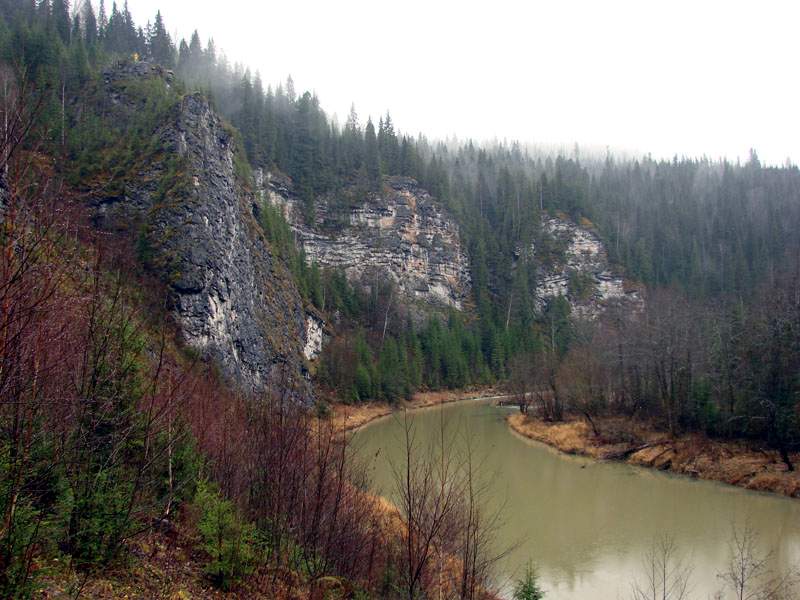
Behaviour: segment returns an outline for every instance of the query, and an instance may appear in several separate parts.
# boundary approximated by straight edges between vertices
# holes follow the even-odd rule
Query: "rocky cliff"
[[[573,315],[579,318],[594,319],[613,304],[635,312],[643,307],[642,288],[627,280],[610,265],[605,247],[598,237],[590,228],[577,225],[564,217],[548,217],[542,221],[542,233],[549,238],[560,251],[555,259],[541,260],[538,274],[537,301],[541,307],[548,299],[558,296],[565,296],[570,303]]]
[[[359,282],[368,287],[378,277],[390,277],[406,297],[424,305],[462,309],[470,293],[469,263],[461,244],[457,225],[423,188],[413,179],[405,177],[388,177],[380,194],[346,190],[344,198],[322,197],[316,203],[313,219],[306,218],[287,178],[269,174],[262,174],[256,178],[264,197],[274,204],[281,207],[308,259],[322,265],[342,268],[350,281]]]
[[[231,133],[203,96],[195,94],[177,98],[168,115],[154,133],[153,151],[117,195],[100,198],[96,205],[96,221],[102,228],[135,231],[143,260],[168,284],[170,309],[185,344],[215,362],[232,382],[252,391],[260,391],[274,381],[298,389],[299,396],[310,397],[310,390],[305,380],[302,353],[308,342],[306,328],[308,316],[287,268],[272,256],[254,216],[255,197],[242,185],[242,174],[237,172],[237,149]],[[126,94],[132,80],[146,79],[153,85],[171,86],[171,74],[146,63],[134,63],[105,73],[103,89],[115,118],[128,119],[137,102]]]

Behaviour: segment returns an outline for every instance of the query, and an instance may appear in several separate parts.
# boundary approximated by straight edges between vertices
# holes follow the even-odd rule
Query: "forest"
[[[0,240],[0,429],[0,513],[0,595],[27,598],[48,571],[41,556],[65,556],[82,573],[111,563],[141,532],[171,527],[176,506],[191,506],[208,558],[207,575],[224,590],[257,571],[267,591],[296,584],[296,572],[315,587],[333,572],[362,592],[414,598],[419,588],[434,590],[431,546],[450,538],[449,553],[465,556],[477,548],[470,507],[453,501],[445,516],[429,505],[416,515],[423,527],[439,529],[421,546],[412,548],[413,530],[392,531],[373,497],[365,501],[365,473],[331,427],[291,405],[288,377],[257,400],[230,390],[212,367],[168,340],[170,327],[157,300],[164,288],[152,277],[142,245],[100,234],[89,223],[84,203],[99,193],[112,193],[115,179],[151,141],[152,128],[176,99],[153,94],[122,145],[102,115],[84,114],[75,99],[117,61],[153,61],[176,73],[175,97],[199,90],[225,116],[246,159],[236,170],[248,186],[257,168],[289,175],[308,215],[321,197],[335,198],[346,189],[379,194],[386,175],[413,176],[454,216],[470,261],[472,296],[468,310],[435,312],[423,323],[387,300],[394,296],[389,280],[364,292],[339,271],[308,263],[281,212],[265,203],[259,221],[274,254],[286,263],[305,302],[323,313],[342,315],[313,376],[321,397],[349,403],[382,400],[396,403],[418,391],[502,383],[527,398],[547,420],[558,421],[570,413],[587,416],[620,415],[649,421],[660,430],[757,441],[779,452],[789,471],[800,445],[800,172],[795,165],[762,165],[755,150],[744,163],[710,159],[633,157],[542,153],[517,143],[442,142],[396,132],[390,112],[364,122],[353,106],[343,126],[325,112],[315,94],[295,90],[292,79],[266,86],[259,73],[229,61],[211,39],[172,40],[160,12],[145,26],[135,24],[127,5],[56,0],[0,0],[0,89],[4,121],[0,152],[0,209],[5,223]],[[540,224],[555,213],[583,224],[602,239],[614,266],[646,289],[644,311],[632,317],[612,307],[594,322],[575,320],[564,297],[536,303],[540,265],[559,260],[560,249]],[[458,598],[476,598],[488,588],[487,564],[462,562]],[[420,463],[418,481],[409,476],[404,489],[433,501],[430,472]],[[316,502],[306,503],[308,490],[316,490]]]

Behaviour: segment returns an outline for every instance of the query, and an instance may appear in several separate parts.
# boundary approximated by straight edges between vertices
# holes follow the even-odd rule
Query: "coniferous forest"
[[[172,39],[159,12],[146,24],[134,23],[126,1],[0,0],[0,217],[0,514],[0,597],[29,598],[58,571],[53,557],[75,570],[74,595],[83,578],[130,558],[137,539],[155,530],[172,536],[180,519],[192,522],[204,558],[204,577],[219,589],[230,590],[254,576],[262,598],[294,589],[314,594],[339,577],[351,598],[434,597],[434,537],[415,538],[414,528],[385,523],[375,498],[364,501],[366,472],[326,417],[331,403],[400,402],[422,391],[501,385],[523,397],[540,397],[543,418],[559,422],[569,414],[640,419],[671,435],[689,432],[724,440],[747,440],[778,454],[791,472],[800,448],[800,170],[794,165],[762,165],[754,149],[746,162],[676,156],[672,160],[581,152],[549,153],[514,142],[441,141],[397,131],[389,111],[374,120],[352,108],[343,126],[323,109],[325,99],[295,88],[293,81],[267,82],[245,65],[231,64],[211,38]],[[312,410],[293,401],[305,389],[286,370],[255,395],[230,383],[213,363],[177,340],[162,271],[145,230],[103,231],[92,212],[108,198],[125,196],[148,157],[164,155],[158,131],[185,98],[197,94],[222,116],[234,150],[236,182],[244,195],[254,192],[256,172],[288,176],[305,215],[313,217],[320,201],[344,208],[349,194],[379,194],[389,176],[413,177],[456,222],[469,264],[471,292],[463,310],[435,310],[422,319],[391,298],[397,293],[390,278],[364,290],[338,269],[308,261],[283,213],[265,201],[257,207],[258,233],[304,305],[333,323],[318,362],[306,375],[316,393]],[[603,241],[610,264],[641,290],[645,306],[632,317],[612,307],[595,320],[578,320],[564,296],[537,301],[542,266],[557,261],[564,250],[542,224],[554,215],[580,225]],[[472,507],[449,498],[429,514],[409,514],[451,541],[445,550],[458,558],[478,553]],[[101,88],[118,64],[157,64],[169,73],[169,87],[149,79],[124,84],[137,105],[129,122],[116,121]],[[166,157],[166,168],[150,184],[161,205],[185,201],[193,184],[182,159]],[[490,597],[486,564],[464,559],[453,574],[455,598]]]

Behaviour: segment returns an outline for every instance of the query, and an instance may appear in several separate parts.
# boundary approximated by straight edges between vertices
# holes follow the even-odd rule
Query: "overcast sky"
[[[298,90],[316,90],[325,109],[343,121],[353,101],[362,120],[390,110],[397,127],[407,133],[423,132],[431,137],[507,138],[533,143],[590,146],[669,155],[746,157],[749,147],[755,147],[763,161],[782,164],[788,157],[800,162],[800,1],[642,0],[486,0],[482,1],[402,0],[273,1],[129,0],[136,21],[142,24],[160,8],[170,32],[186,37],[197,27],[204,41],[210,34],[229,58],[259,70],[266,84],[293,75]]]

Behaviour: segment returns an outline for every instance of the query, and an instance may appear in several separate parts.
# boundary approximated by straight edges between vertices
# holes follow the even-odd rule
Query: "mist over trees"
[[[556,419],[585,400],[585,389],[594,390],[592,408],[655,417],[669,430],[702,429],[714,435],[743,435],[766,439],[785,454],[798,446],[797,388],[798,332],[796,297],[800,231],[800,173],[796,166],[763,166],[754,150],[746,163],[683,158],[670,160],[539,154],[513,143],[435,142],[397,132],[389,112],[365,122],[354,106],[342,127],[327,115],[314,93],[297,91],[291,78],[273,86],[242,65],[231,64],[211,39],[204,43],[197,31],[188,40],[173,40],[159,12],[144,26],[135,24],[126,3],[108,3],[28,2],[5,0],[0,5],[0,52],[5,63],[24,69],[30,82],[45,93],[36,129],[52,150],[65,157],[57,167],[72,184],[84,180],[98,168],[95,154],[104,142],[102,129],[68,100],[116,60],[150,59],[176,71],[180,91],[203,90],[234,126],[251,167],[289,174],[308,217],[315,214],[317,197],[325,195],[345,205],[348,190],[363,194],[381,193],[383,175],[404,175],[416,178],[455,216],[470,259],[473,288],[472,310],[465,315],[454,313],[416,324],[392,299],[395,291],[388,286],[363,294],[338,273],[310,265],[294,246],[289,227],[277,211],[262,211],[262,225],[275,250],[287,261],[305,298],[322,310],[343,314],[342,331],[326,350],[319,373],[319,381],[347,400],[398,399],[420,388],[458,387],[525,376],[550,393],[547,414]],[[541,228],[543,218],[559,214],[599,234],[613,263],[624,275],[648,288],[645,314],[636,321],[610,315],[590,327],[577,327],[563,298],[537,304],[535,294],[540,267],[558,260],[564,249]],[[575,356],[587,356],[596,366],[595,379],[579,392],[560,382],[581,363]],[[604,350],[610,339],[619,340],[615,352]],[[149,127],[146,113],[140,127]]]
[[[309,217],[321,196],[343,210],[351,197],[381,194],[385,175],[417,178],[455,218],[471,263],[472,293],[465,312],[444,311],[420,322],[408,313],[390,282],[378,282],[368,292],[351,284],[341,271],[308,264],[280,210],[260,206],[260,224],[276,258],[286,263],[304,300],[324,314],[339,314],[338,330],[326,347],[315,376],[319,386],[343,401],[401,400],[417,390],[510,382],[526,409],[554,422],[577,412],[601,435],[596,417],[615,414],[646,420],[671,435],[692,431],[720,437],[749,439],[777,451],[789,470],[800,445],[800,177],[797,166],[763,166],[754,151],[744,164],[691,158],[664,160],[537,153],[516,144],[443,143],[397,131],[389,111],[375,118],[350,110],[343,127],[327,115],[315,94],[297,91],[291,78],[272,85],[242,65],[231,64],[210,39],[173,40],[160,12],[147,25],[135,24],[126,2],[0,0],[0,218],[0,563],[0,595],[33,593],[38,557],[44,552],[69,554],[81,570],[104,568],[118,558],[131,538],[171,520],[178,506],[195,503],[208,575],[220,588],[230,588],[256,568],[256,555],[274,568],[262,582],[267,589],[298,584],[286,571],[306,573],[313,590],[331,572],[388,596],[399,572],[409,596],[434,581],[433,550],[449,539],[449,552],[463,557],[459,598],[478,598],[489,577],[488,563],[478,555],[490,532],[473,514],[479,492],[462,470],[445,496],[468,495],[466,505],[447,497],[448,513],[437,512],[437,464],[407,455],[416,472],[405,479],[405,517],[418,530],[386,531],[379,508],[362,494],[367,474],[332,428],[291,404],[288,377],[254,400],[232,392],[194,357],[178,356],[152,330],[168,329],[158,308],[149,313],[146,244],[110,244],[88,226],[82,204],[96,192],[122,194],[125,174],[142,155],[176,99],[197,90],[208,95],[227,120],[246,160],[235,166],[244,184],[251,185],[255,168],[289,175]],[[644,311],[635,316],[611,309],[591,324],[574,319],[565,297],[537,303],[536,291],[542,267],[563,258],[564,247],[541,226],[544,219],[554,215],[576,222],[602,238],[614,267],[646,288]],[[142,83],[136,115],[124,124],[111,124],[92,101],[107,69],[119,61],[152,61],[175,71],[168,93]],[[586,292],[586,282],[575,279],[569,288]],[[424,500],[415,516],[412,498]]]
[[[393,297],[389,285],[368,297],[351,287],[341,275],[308,264],[291,242],[291,233],[279,214],[265,213],[264,230],[287,259],[306,298],[323,310],[340,310],[346,317],[345,335],[329,346],[321,373],[322,380],[349,399],[399,398],[420,387],[456,387],[505,379],[516,356],[524,356],[537,363],[555,365],[588,338],[576,330],[567,303],[559,299],[538,305],[535,296],[539,266],[558,259],[563,250],[540,226],[545,215],[562,215],[593,230],[604,240],[611,262],[628,277],[644,284],[653,292],[652,311],[658,310],[660,297],[678,297],[688,319],[701,320],[719,334],[694,345],[706,352],[719,352],[707,342],[734,333],[763,322],[729,324],[734,312],[739,319],[783,294],[800,250],[800,174],[796,166],[763,167],[754,151],[745,164],[699,159],[606,158],[536,154],[516,144],[479,145],[473,142],[434,142],[396,132],[390,112],[365,122],[353,106],[342,128],[325,113],[316,95],[297,91],[291,78],[272,87],[242,65],[230,63],[211,39],[204,43],[197,31],[187,40],[172,40],[159,13],[145,27],[135,25],[126,4],[70,7],[64,2],[23,3],[4,0],[0,29],[4,60],[24,64],[33,81],[49,91],[41,121],[52,143],[67,150],[79,175],[87,172],[87,136],[101,135],[96,129],[78,128],[64,100],[116,59],[138,57],[173,67],[186,89],[203,90],[236,128],[251,166],[289,174],[309,216],[314,214],[316,197],[344,198],[344,190],[379,194],[383,175],[406,175],[418,179],[457,219],[470,258],[475,319],[455,314],[420,326],[386,299]],[[774,325],[773,335],[788,336],[784,348],[794,348],[795,329]],[[693,377],[684,392],[696,396],[700,379]],[[694,348],[692,369],[702,353]],[[717,364],[713,372],[734,370]]]

